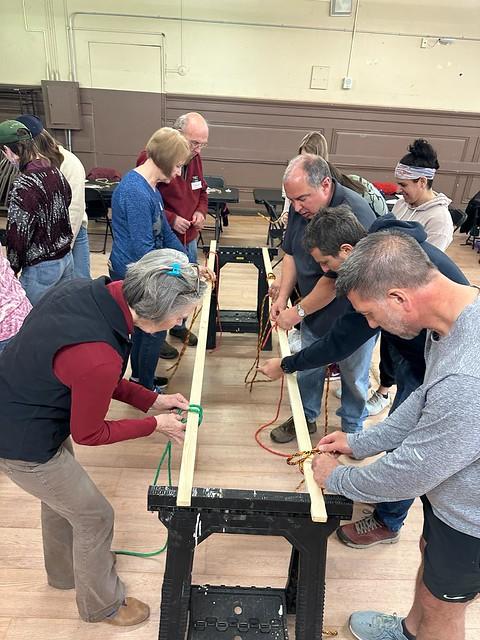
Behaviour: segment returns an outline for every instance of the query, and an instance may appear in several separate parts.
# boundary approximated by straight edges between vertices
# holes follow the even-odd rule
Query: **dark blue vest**
[[[55,355],[60,349],[69,345],[90,342],[104,342],[112,346],[122,357],[125,369],[130,349],[128,329],[123,312],[106,287],[110,279],[102,277],[92,281],[81,279],[63,283],[50,290],[31,311],[18,334],[7,346],[0,357],[0,458],[39,462],[46,462],[55,454],[61,444],[70,435],[70,418],[71,398],[70,389],[61,383],[53,374],[53,362]]]

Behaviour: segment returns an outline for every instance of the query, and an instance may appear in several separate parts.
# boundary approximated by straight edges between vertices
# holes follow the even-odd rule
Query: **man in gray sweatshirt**
[[[319,449],[324,452],[344,453],[360,459],[386,451],[388,453],[366,467],[341,466],[331,455],[317,455],[312,463],[317,484],[330,491],[363,502],[395,501],[421,496],[424,506],[424,526],[420,545],[423,556],[417,579],[414,604],[405,619],[370,611],[353,613],[350,619],[350,630],[358,640],[465,640],[465,608],[480,592],[480,429],[478,425],[480,406],[480,302],[477,288],[455,283],[441,274],[415,240],[401,234],[377,233],[362,239],[339,270],[337,282],[337,295],[347,295],[354,308],[365,316],[371,327],[380,327],[405,339],[412,339],[423,329],[428,329],[425,349],[426,367],[424,382],[406,401],[383,422],[365,431],[353,434],[335,432],[320,440]]]

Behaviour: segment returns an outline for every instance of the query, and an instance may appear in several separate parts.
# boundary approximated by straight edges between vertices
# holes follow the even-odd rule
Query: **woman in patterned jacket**
[[[71,200],[71,188],[62,173],[40,154],[33,141],[30,132],[21,122],[11,120],[0,123],[0,144],[4,154],[10,162],[19,168],[19,176],[15,179],[9,198],[7,220],[7,255],[13,270],[17,275],[21,270],[20,281],[31,303],[36,304],[47,290],[59,282],[73,278],[73,261],[71,252],[72,232],[69,220],[68,208]]]

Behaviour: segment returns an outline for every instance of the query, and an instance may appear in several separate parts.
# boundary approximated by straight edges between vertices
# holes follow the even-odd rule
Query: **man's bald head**
[[[200,152],[202,148],[206,147],[208,142],[209,130],[207,122],[203,116],[196,112],[189,112],[178,117],[174,124],[174,128],[180,130],[189,143],[191,151],[191,157]]]

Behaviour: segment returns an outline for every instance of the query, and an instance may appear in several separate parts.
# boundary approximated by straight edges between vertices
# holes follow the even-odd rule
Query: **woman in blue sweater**
[[[147,160],[140,166],[127,173],[113,193],[112,202],[112,224],[114,237],[109,266],[111,278],[115,280],[123,279],[128,265],[138,260],[152,250],[164,248],[176,249],[185,253],[185,249],[172,230],[163,212],[164,207],[161,195],[156,187],[159,182],[169,182],[178,175],[190,152],[188,143],[179,131],[165,127],[156,131],[151,137],[146,146]],[[148,334],[136,328],[133,337],[131,357],[132,376],[131,380],[160,393],[169,381],[164,378],[155,378],[155,372],[161,347],[165,339],[166,333]]]

